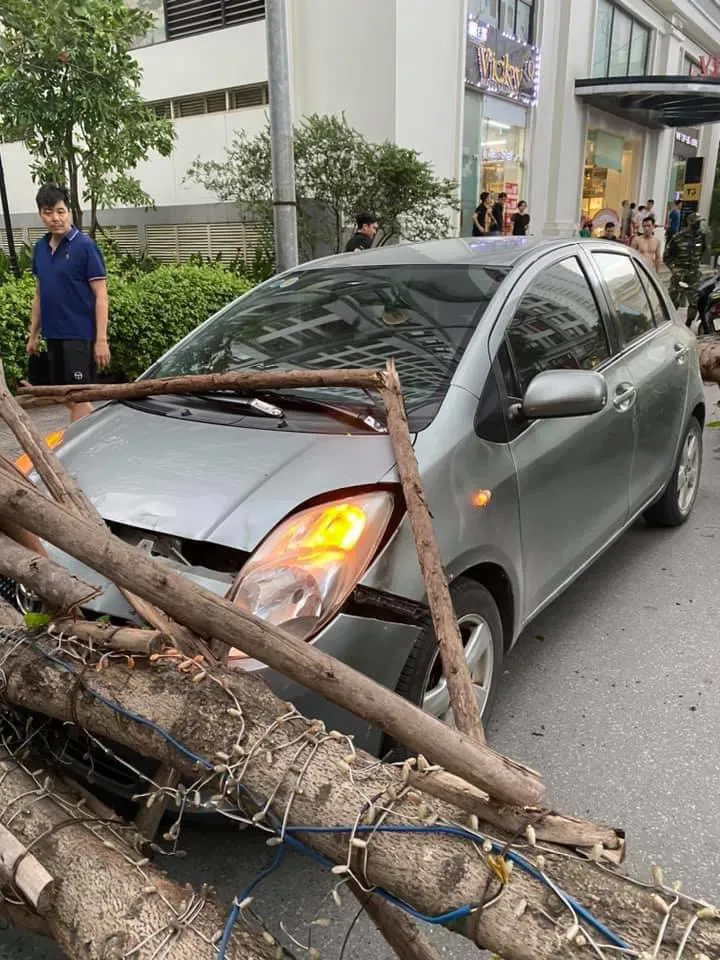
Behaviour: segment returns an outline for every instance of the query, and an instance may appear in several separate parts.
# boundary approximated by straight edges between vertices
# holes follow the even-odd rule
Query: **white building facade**
[[[569,233],[587,216],[598,223],[618,215],[623,200],[641,202],[653,197],[660,222],[670,200],[679,195],[708,215],[720,135],[720,119],[720,59],[720,7],[718,0],[362,0],[287,0],[295,117],[344,112],[350,123],[376,142],[388,139],[421,152],[439,175],[457,180],[462,211],[456,227],[467,234],[480,190],[509,193],[508,212],[520,198],[529,202],[532,233]],[[143,70],[142,93],[160,115],[173,117],[178,138],[170,158],[152,157],[136,171],[158,207],[155,211],[107,210],[101,221],[116,228],[120,243],[168,258],[250,251],[258,233],[250,219],[185,177],[194,159],[221,160],[236,131],[260,132],[266,122],[268,103],[264,0],[127,0],[156,14],[156,26],[135,52]],[[37,234],[28,158],[21,144],[2,144],[2,152],[15,226],[29,240]]]

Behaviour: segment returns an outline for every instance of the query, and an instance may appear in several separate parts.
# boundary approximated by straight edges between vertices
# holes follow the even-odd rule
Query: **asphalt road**
[[[679,531],[648,531],[641,523],[622,538],[596,565],[530,627],[507,660],[503,687],[489,731],[492,746],[544,772],[550,802],[558,809],[621,826],[628,832],[628,867],[645,878],[652,861],[664,865],[666,878],[683,881],[684,889],[720,901],[720,831],[718,827],[720,784],[720,649],[718,645],[717,571],[720,541],[720,429],[705,432],[705,459],[701,491],[691,520]],[[267,880],[257,894],[256,906],[279,933],[279,923],[301,942],[307,942],[309,923],[317,916],[329,918],[330,927],[313,926],[313,943],[325,958],[336,960],[357,905],[346,895],[341,910],[328,899],[329,877],[313,864],[289,855],[281,869]],[[268,850],[256,836],[231,830],[189,827],[183,835],[188,858],[168,862],[168,870],[179,879],[213,884],[227,901],[244,887],[268,861]],[[45,942],[28,936],[0,932],[0,958],[19,960],[54,960],[62,955]],[[389,960],[391,953],[363,918],[354,929],[344,955],[347,960]],[[479,954],[467,944],[438,931],[438,952],[455,960],[477,960]],[[718,417],[718,389],[707,390],[712,419]]]

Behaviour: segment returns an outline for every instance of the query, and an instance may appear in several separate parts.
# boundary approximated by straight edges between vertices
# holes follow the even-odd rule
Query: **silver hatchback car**
[[[705,406],[692,334],[673,322],[673,308],[655,275],[623,245],[608,242],[506,238],[403,245],[308,263],[254,289],[200,326],[147,372],[152,377],[252,369],[370,367],[394,357],[403,384],[408,418],[481,709],[487,718],[500,677],[502,659],[525,625],[642,514],[650,525],[673,526],[687,520],[698,492]],[[58,453],[116,534],[243,608],[341,659],[449,721],[448,696],[425,606],[423,584],[380,405],[374,396],[352,389],[297,390],[159,397],[104,405],[68,433]],[[376,752],[386,749],[380,732],[257,663],[237,656],[237,668],[264,671],[273,688],[305,713],[354,734],[359,744]],[[86,613],[126,621],[133,615],[115,588],[71,558],[53,549],[55,559],[106,590]]]

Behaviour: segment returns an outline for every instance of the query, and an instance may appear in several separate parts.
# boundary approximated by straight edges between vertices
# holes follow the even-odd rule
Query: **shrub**
[[[32,302],[35,288],[35,280],[31,275],[25,275],[19,280],[11,280],[0,285],[0,356],[3,362],[6,378],[11,387],[15,385],[19,379],[26,376],[27,360],[25,348],[27,335],[29,328]]]
[[[201,266],[193,264],[162,265],[148,273],[134,271],[128,276],[115,274],[110,263],[109,285],[110,309],[109,339],[113,358],[110,374],[116,379],[137,377],[174,344],[211,315],[252,287],[250,281],[219,266]],[[8,382],[12,387],[26,374],[27,362],[25,347],[34,288],[34,278],[26,276],[19,280],[0,285],[0,350]]]
[[[174,344],[211,315],[251,288],[248,280],[218,266],[200,266],[193,264],[162,265],[149,273],[139,274],[131,279],[111,276],[109,283],[110,309],[110,344],[113,355],[112,373],[135,379]]]

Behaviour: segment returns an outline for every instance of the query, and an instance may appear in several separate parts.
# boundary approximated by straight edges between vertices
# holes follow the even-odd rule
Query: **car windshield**
[[[245,370],[319,369],[381,367],[392,357],[397,366],[411,423],[417,430],[429,423],[437,413],[455,369],[482,315],[508,269],[470,265],[418,265],[367,266],[351,264],[340,268],[301,270],[268,282],[241,298],[203,325],[149,370],[145,377],[165,377],[192,374],[237,372]],[[298,394],[351,408],[367,408],[368,398],[355,388],[297,390]]]

